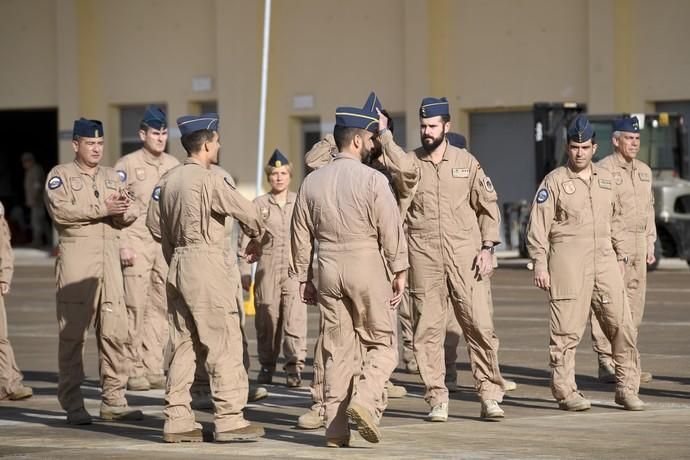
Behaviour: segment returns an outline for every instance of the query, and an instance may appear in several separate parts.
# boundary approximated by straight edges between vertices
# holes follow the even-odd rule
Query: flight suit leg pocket
[[[122,300],[116,300],[111,302],[102,302],[99,309],[100,332],[102,337],[117,343],[123,343],[127,341],[129,328],[128,325],[128,318],[126,308]]]

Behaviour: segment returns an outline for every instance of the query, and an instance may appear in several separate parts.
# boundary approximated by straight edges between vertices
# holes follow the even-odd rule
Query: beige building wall
[[[331,128],[337,105],[361,105],[370,90],[375,90],[392,114],[406,114],[407,146],[418,146],[417,107],[423,96],[447,96],[452,104],[455,129],[469,134],[468,115],[474,111],[528,110],[535,101],[586,101],[592,113],[651,110],[655,101],[690,100],[690,56],[688,52],[690,3],[684,0],[411,0],[350,1],[322,0],[273,0],[265,158],[278,146],[301,170],[304,148],[300,127],[302,120],[318,120],[324,132]],[[99,118],[105,122],[110,165],[120,153],[119,107],[155,103],[166,104],[171,124],[180,115],[196,111],[200,102],[217,101],[221,118],[222,164],[236,176],[243,191],[254,194],[257,148],[263,2],[234,0],[117,0],[5,0],[0,2],[1,40],[0,56],[4,64],[0,77],[0,110],[57,107],[60,132],[69,133],[75,116]],[[192,91],[193,78],[210,77],[213,86],[207,91]],[[60,161],[73,158],[69,139],[60,142]],[[313,105],[296,109],[295,97],[312,96]],[[184,155],[172,129],[171,153]]]

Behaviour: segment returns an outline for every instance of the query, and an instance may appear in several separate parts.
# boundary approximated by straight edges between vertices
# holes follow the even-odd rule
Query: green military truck
[[[624,115],[636,115],[640,121],[640,135],[641,143],[638,158],[648,164],[654,173],[653,190],[655,201],[655,218],[658,238],[655,250],[657,261],[650,269],[655,269],[661,257],[678,257],[690,263],[690,181],[686,180],[689,172],[682,167],[688,162],[687,130],[682,116],[674,113],[628,114],[619,113],[608,115],[588,115],[594,127],[599,146],[594,161],[598,161],[612,153],[613,147],[610,141],[613,121]],[[536,103],[534,107],[534,123],[536,166],[536,176],[535,191],[542,179],[552,170],[565,162],[566,129],[577,114],[586,112],[586,105],[576,103]],[[530,204],[523,204],[519,211],[520,233],[519,249],[521,257],[527,257],[525,237]]]

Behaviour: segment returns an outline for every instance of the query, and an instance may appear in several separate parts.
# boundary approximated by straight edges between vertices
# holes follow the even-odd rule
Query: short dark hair
[[[356,135],[360,134],[361,135],[364,130],[360,128],[346,127],[335,125],[333,132],[334,139],[337,147],[339,151],[342,151],[344,147],[348,146],[352,141]]]
[[[440,116],[444,124],[449,122],[451,121],[451,117],[450,114],[445,114]]]
[[[168,126],[164,125],[159,128],[154,128],[147,124],[146,122],[142,121],[140,124],[139,129],[145,132],[148,132],[149,129],[154,129],[159,131],[163,130],[168,128],[166,127]]]
[[[182,137],[181,140],[183,147],[189,156],[190,154],[196,153],[200,150],[204,142],[213,140],[215,131],[207,129],[203,129],[201,130],[195,131]]]

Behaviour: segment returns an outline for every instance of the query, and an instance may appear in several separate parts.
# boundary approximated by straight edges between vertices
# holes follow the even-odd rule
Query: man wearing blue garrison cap
[[[125,296],[129,321],[129,334],[128,353],[130,362],[129,369],[128,389],[137,391],[165,388],[164,363],[164,351],[168,342],[167,304],[165,300],[165,279],[168,269],[162,254],[160,243],[155,242],[145,223],[148,205],[155,187],[160,179],[166,172],[179,164],[178,159],[164,152],[168,137],[167,117],[159,107],[149,106],[144,113],[138,134],[142,144],[141,148],[120,158],[115,167],[122,180],[136,197],[136,221],[122,231],[120,243],[120,259],[124,278]]]
[[[341,107],[336,110],[336,123],[333,135],[338,151],[333,161],[308,175],[302,183],[293,214],[291,275],[299,281],[302,301],[319,305],[323,316],[320,332],[322,340],[322,362],[329,364],[325,367],[324,402],[327,447],[350,446],[349,416],[356,424],[360,435],[369,442],[379,442],[381,434],[377,426],[385,407],[384,387],[397,363],[397,351],[394,347],[396,323],[390,309],[396,307],[403,295],[407,263],[407,248],[396,203],[385,176],[364,164],[374,146],[373,137],[378,130],[378,113],[369,108]],[[318,294],[312,281],[311,258],[314,239],[318,241]],[[384,262],[394,277],[391,285]]]
[[[237,283],[229,278],[224,253],[225,217],[236,218],[250,237],[260,239],[266,235],[260,217],[251,202],[240,195],[230,177],[223,177],[210,170],[210,166],[217,163],[220,149],[217,114],[209,113],[198,116],[183,116],[176,120],[182,136],[181,142],[188,155],[183,165],[169,171],[161,180],[151,196],[159,203],[161,244],[164,256],[169,265],[167,280],[167,300],[171,332],[172,358],[167,379],[164,436],[165,442],[198,442],[202,440],[202,432],[190,405],[190,390],[194,377],[196,361],[204,358],[198,352],[202,350],[207,353],[205,363],[214,400],[215,442],[253,439],[264,435],[263,427],[251,424],[242,416],[248,393],[248,379],[243,363],[242,334],[236,300]],[[260,243],[254,240],[246,250],[247,256],[254,260]]]
[[[99,371],[102,389],[101,418],[108,420],[138,420],[142,418],[141,411],[130,409],[125,398],[128,369],[125,347],[128,341],[127,318],[119,256],[121,229],[134,221],[136,205],[115,169],[99,166],[103,155],[104,131],[101,121],[81,118],[74,122],[73,136],[74,162],[55,166],[47,176],[45,188],[45,203],[59,236],[59,252],[56,275],[57,281],[57,312],[59,327],[58,365],[59,371],[57,396],[70,424],[82,425],[92,423],[91,415],[86,411],[80,388],[83,378],[83,359],[85,340],[88,328],[94,317],[98,315],[96,331],[99,355]]]
[[[627,259],[621,229],[623,225],[620,204],[620,190],[612,173],[592,163],[591,159],[596,151],[595,134],[592,126],[584,115],[578,115],[568,129],[567,164],[556,169],[547,175],[538,189],[531,211],[527,239],[528,250],[534,265],[534,284],[550,294],[550,337],[549,354],[552,371],[551,389],[560,409],[568,411],[587,411],[592,405],[578,389],[575,379],[575,353],[585,328],[591,308],[601,323],[606,336],[611,343],[616,381],[615,402],[628,410],[644,410],[644,404],[638,397],[640,374],[639,354],[636,347],[636,330],[624,290],[623,280],[617,257]]]
[[[500,216],[495,188],[473,155],[450,144],[446,137],[450,129],[450,108],[446,98],[426,97],[419,107],[421,147],[407,154],[396,144],[386,128],[384,118],[380,120],[380,140],[399,195],[409,197],[402,207],[405,214],[410,252],[411,275],[409,283],[412,300],[418,309],[414,335],[414,353],[425,387],[425,399],[431,408],[428,420],[434,422],[446,422],[448,417],[448,389],[445,384],[446,369],[443,349],[449,305],[448,298],[468,343],[469,357],[481,403],[480,417],[490,420],[501,419],[505,415],[500,406],[506,386],[499,369],[498,358],[499,341],[494,331],[489,279],[493,271],[493,247],[498,244]]]
[[[611,172],[615,182],[620,190],[620,203],[622,220],[625,224],[623,230],[624,250],[619,259],[624,266],[624,284],[635,328],[639,329],[642,319],[645,305],[647,264],[655,263],[654,248],[656,237],[654,202],[652,190],[652,172],[648,165],[637,159],[640,147],[640,126],[638,118],[634,116],[621,118],[614,121],[612,140],[614,152],[596,164]],[[615,368],[612,357],[611,346],[595,316],[591,315],[591,326],[593,347],[598,356],[599,366],[599,380],[610,383],[615,383]],[[652,381],[652,374],[648,372],[641,372],[641,383]],[[623,255],[628,255],[627,261]]]

